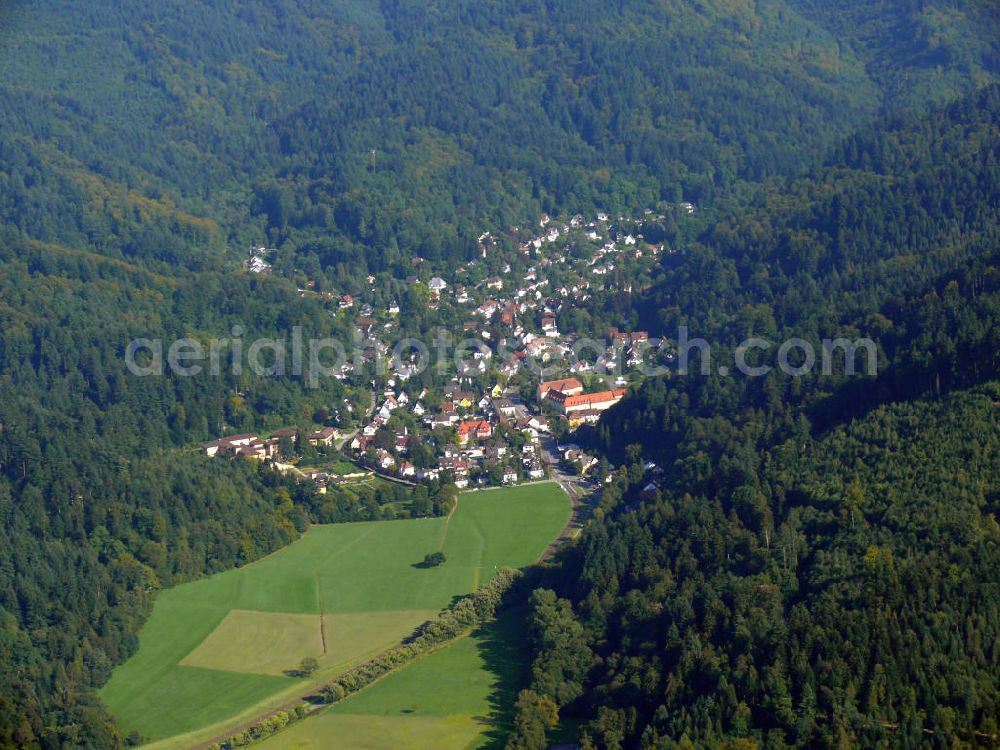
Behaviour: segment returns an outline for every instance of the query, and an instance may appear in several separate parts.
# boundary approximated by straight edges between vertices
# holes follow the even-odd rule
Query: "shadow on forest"
[[[527,624],[528,607],[523,605],[504,610],[497,621],[478,631],[476,637],[479,654],[493,678],[489,698],[490,714],[476,719],[489,727],[484,736],[483,750],[503,750],[514,718],[514,707],[519,691],[528,685],[530,673],[530,653],[527,642]]]

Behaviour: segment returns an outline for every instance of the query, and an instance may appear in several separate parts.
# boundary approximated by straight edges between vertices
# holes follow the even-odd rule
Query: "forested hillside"
[[[392,267],[412,257],[463,259],[484,228],[532,222],[541,210],[642,209],[664,199],[709,203],[737,182],[798,171],[859,125],[888,110],[955,97],[1000,73],[998,21],[980,3],[815,3],[787,0],[752,3],[621,2],[382,2],[223,4],[171,0],[156,4],[122,3],[111,14],[74,1],[56,5],[18,3],[5,10],[0,65],[0,153],[4,153],[3,208],[6,220],[36,239],[96,246],[102,252],[198,265],[241,257],[250,241],[269,240],[282,248],[282,268],[317,276],[326,268],[332,285],[357,284],[358,270]]]
[[[566,577],[556,587],[572,604],[535,598],[536,617],[545,622],[550,607],[561,608],[560,625],[539,641],[532,689],[574,714],[589,718],[584,731],[599,748],[995,747],[1000,713],[998,686],[1000,528],[997,524],[1000,466],[1000,391],[995,383],[935,400],[884,407],[817,440],[799,436],[768,451],[766,458],[745,450],[717,469],[736,483],[711,493],[670,493],[612,521],[593,526],[565,564]],[[543,747],[525,731],[509,747]]]
[[[650,380],[603,419],[593,438],[628,468],[602,494],[596,522],[550,577],[559,598],[536,591],[536,669],[510,749],[543,747],[546,702],[586,721],[580,732],[586,748],[757,747],[993,747],[1000,729],[998,666],[998,448],[1000,444],[1000,256],[998,252],[998,91],[994,88],[929,114],[888,121],[847,140],[814,172],[766,190],[746,211],[710,229],[669,269],[648,302],[653,325],[687,324],[713,343],[714,362],[732,362],[733,347],[747,336],[818,339],[827,335],[872,336],[879,344],[879,376],[845,377],[842,364],[832,376],[791,377],[775,369],[761,378],[700,376],[696,357],[692,374]],[[662,466],[652,492],[642,463],[651,458]],[[552,610],[560,612],[557,628],[544,635]],[[754,364],[776,364],[773,350]]]
[[[988,83],[1000,53],[1000,42],[995,34],[980,34],[982,28],[992,25],[996,9],[990,2],[953,2],[928,3],[910,0],[838,0],[834,2],[819,0],[792,0],[792,6],[839,39],[857,55],[882,92],[884,104],[893,107],[922,109],[929,101],[938,101],[959,96],[968,89],[970,81],[978,86]]]
[[[364,377],[310,391],[297,376],[133,377],[124,369],[125,346],[136,338],[268,336],[302,325],[305,338],[348,335],[313,296],[299,295],[295,282],[311,279],[320,291],[355,291],[372,271],[404,279],[417,255],[450,266],[467,259],[484,229],[538,222],[539,211],[641,210],[661,202],[696,201],[706,229],[679,263],[673,255],[634,312],[659,329],[687,320],[726,347],[747,331],[780,334],[801,323],[807,335],[847,329],[877,337],[892,368],[863,394],[842,383],[654,381],[606,419],[593,439],[619,461],[645,454],[672,468],[669,496],[647,513],[663,570],[688,570],[672,521],[688,513],[735,525],[745,552],[697,551],[728,578],[766,576],[768,618],[820,586],[832,563],[815,557],[839,540],[874,548],[874,570],[892,553],[900,575],[933,558],[970,561],[965,572],[926,589],[943,602],[941,623],[902,621],[928,643],[862,710],[879,725],[914,726],[914,710],[926,711],[934,728],[988,729],[996,655],[970,614],[996,624],[996,611],[957,599],[974,588],[985,603],[997,600],[974,578],[992,563],[994,488],[957,484],[955,523],[981,520],[954,548],[936,535],[910,550],[904,533],[876,526],[884,512],[898,515],[904,489],[888,488],[847,521],[827,509],[819,481],[821,446],[852,465],[832,483],[876,476],[830,426],[874,407],[872,419],[898,425],[917,414],[938,421],[941,405],[879,407],[884,402],[972,387],[996,371],[997,99],[999,17],[986,2],[737,1],[453,0],[95,3],[17,1],[0,10],[0,748],[115,748],[124,740],[93,691],[131,651],[157,588],[254,559],[294,539],[311,521],[355,517],[266,470],[196,456],[193,445],[222,433],[307,423],[346,402],[368,407]],[[790,729],[781,684],[799,705],[817,679],[795,669],[804,649],[787,642],[752,666],[771,678],[767,688],[735,679],[737,723],[705,729],[705,706],[720,700],[714,683],[671,685],[670,718],[655,718],[680,640],[639,687],[620,733],[634,747],[648,722],[669,741],[781,729],[792,742],[831,734],[851,700],[815,695],[810,721]],[[606,494],[599,521],[565,571],[587,570],[583,588],[564,589],[582,614],[600,668],[585,667],[588,696],[573,708],[616,723],[626,700],[616,666],[666,614],[616,621],[606,613],[642,604],[602,573],[605,535],[620,555],[632,555],[622,487]],[[937,479],[912,477],[899,485],[930,494],[963,448],[958,421],[949,422]],[[973,391],[949,401],[979,431],[995,428],[983,396]],[[257,242],[275,248],[273,276],[251,276],[239,266]],[[798,563],[777,562],[776,533],[803,528]],[[814,612],[788,632],[834,628],[840,599],[825,599],[832,611]],[[693,631],[719,653],[722,630],[678,619],[681,640]],[[924,666],[945,653],[965,661],[939,685]],[[718,582],[710,568],[683,601],[707,601]],[[745,480],[761,490],[732,513],[730,491]],[[899,450],[914,461],[928,443],[908,440]],[[781,705],[767,717],[753,701],[762,694]],[[986,476],[994,448],[983,442],[980,474]],[[975,91],[980,93],[927,115],[925,109]],[[656,600],[641,575],[631,587]],[[899,596],[893,577],[875,588]],[[852,551],[849,565],[875,576]],[[801,457],[777,445],[809,445]],[[919,678],[912,698],[897,686]],[[829,670],[848,692],[840,663]],[[878,681],[858,676],[856,694]],[[847,607],[864,629],[864,610]],[[842,659],[853,669],[862,648]]]
[[[124,370],[124,348],[136,336],[224,336],[235,323],[250,327],[250,335],[285,330],[291,320],[321,333],[330,331],[329,318],[299,299],[285,284],[216,273],[168,277],[93,252],[22,239],[9,232],[0,246],[0,513],[0,703],[0,745],[11,747],[115,747],[118,741],[110,717],[97,705],[91,690],[108,678],[111,668],[135,650],[136,632],[148,612],[153,593],[161,586],[252,560],[290,542],[309,524],[306,488],[239,462],[212,462],[190,451],[176,456],[174,450],[228,430],[284,425],[340,399],[343,389],[305,395],[301,381],[234,376],[228,367],[216,378],[135,377]]]
[[[621,459],[626,445],[616,436],[625,434],[665,462],[685,457],[692,473],[680,472],[686,482],[703,473],[697,461],[715,459],[744,440],[762,446],[803,429],[802,416],[823,425],[886,399],[912,397],[981,380],[997,368],[997,243],[1000,232],[1000,129],[1000,88],[993,87],[929,114],[892,119],[848,139],[808,176],[784,181],[762,192],[750,206],[707,230],[683,257],[666,261],[663,278],[639,304],[652,329],[674,337],[680,325],[713,343],[713,365],[707,377],[700,377],[700,355],[691,356],[692,376],[647,381],[634,396],[602,422],[597,440]],[[717,366],[732,365],[735,346],[754,335],[777,343],[793,336],[811,341],[819,353],[822,338],[869,337],[879,345],[878,378],[844,377],[843,357],[831,376],[822,376],[819,366],[804,377],[720,377]],[[776,366],[777,346],[773,346],[752,363]],[[858,355],[857,370],[866,373],[866,362]]]

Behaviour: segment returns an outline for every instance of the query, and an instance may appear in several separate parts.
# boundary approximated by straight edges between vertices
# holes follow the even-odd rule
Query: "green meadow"
[[[451,518],[315,526],[296,543],[253,564],[163,591],[142,631],[136,655],[116,670],[101,694],[126,731],[138,731],[158,748],[188,747],[288,701],[400,641],[454,599],[490,579],[499,566],[523,567],[532,563],[558,534],[569,518],[570,502],[556,484],[544,484],[464,494]],[[289,675],[306,656],[315,657],[320,667],[310,678]],[[429,551],[444,551],[447,563],[426,570],[416,566]]]
[[[467,750],[503,747],[504,730],[512,717],[512,708],[519,686],[525,682],[526,659],[522,651],[525,645],[524,608],[503,613],[497,622],[388,676],[360,693],[303,720],[259,745],[261,750]]]

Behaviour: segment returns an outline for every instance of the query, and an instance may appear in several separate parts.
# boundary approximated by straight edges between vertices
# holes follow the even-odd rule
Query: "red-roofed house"
[[[583,393],[584,388],[581,382],[575,378],[557,380],[544,382],[538,386],[538,393],[539,399],[545,398],[550,391],[557,391],[569,396],[574,396]]]
[[[580,411],[603,411],[618,403],[626,393],[626,389],[616,389],[590,394],[570,395],[557,391],[550,392],[547,396],[561,412],[568,415]]]
[[[460,444],[464,445],[468,443],[470,439],[479,440],[485,440],[492,436],[492,429],[490,423],[484,420],[462,421],[458,426],[456,432]]]

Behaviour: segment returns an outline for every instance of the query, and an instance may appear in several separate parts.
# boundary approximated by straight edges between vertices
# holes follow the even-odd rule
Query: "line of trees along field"
[[[582,745],[601,748],[992,747],[1000,740],[1000,587],[1000,529],[996,517],[1000,495],[1000,256],[996,253],[1000,92],[990,89],[928,115],[903,118],[851,138],[817,173],[764,194],[746,213],[707,232],[691,250],[696,259],[671,269],[646,304],[665,326],[684,322],[716,345],[714,363],[731,362],[732,347],[745,336],[818,338],[832,335],[871,336],[879,342],[880,376],[790,378],[776,372],[757,379],[687,376],[650,380],[603,419],[590,438],[627,467],[602,496],[597,519],[534,596],[535,662],[509,749],[545,747],[546,732],[559,717],[582,719]],[[648,458],[666,469],[657,490],[640,501]]]
[[[749,183],[804,171],[848,135],[886,111],[950,98],[989,82],[997,75],[997,18],[981,3],[885,2],[784,0],[756,4],[664,2],[382,2],[290,3],[124,2],[107,9],[74,0],[58,5],[8,3],[0,12],[0,573],[0,748],[112,748],[123,740],[92,691],[130,651],[157,588],[252,560],[294,539],[311,519],[346,520],[373,508],[324,507],[298,486],[239,462],[208,461],[174,451],[225,430],[250,431],[306,422],[349,398],[363,411],[368,397],[334,383],[318,394],[294,378],[133,378],[123,368],[124,345],[136,337],[225,336],[239,323],[247,340],[303,325],[305,337],[345,336],[316,300],[302,299],[280,274],[316,279],[321,290],[356,291],[372,270],[405,276],[415,255],[450,262],[466,259],[481,231],[535,220],[539,211],[639,210],[664,199],[730,206],[732,232],[703,240],[689,263],[706,284],[690,301],[725,300],[704,315],[740,327],[737,289],[760,287],[760,265],[780,266],[763,246],[740,249],[740,226],[753,227]],[[969,118],[970,135],[897,143],[868,165],[860,134],[842,167],[886,172],[855,183],[873,210],[883,201],[907,213],[897,221],[867,226],[871,235],[911,228],[913,250],[884,263],[893,250],[874,243],[878,272],[858,275],[861,253],[847,234],[824,295],[855,294],[851,309],[889,317],[899,357],[911,350],[920,376],[947,388],[961,383],[944,332],[956,326],[988,350],[972,324],[988,315],[993,278],[971,258],[993,241],[985,210],[995,206],[993,131]],[[626,425],[650,453],[654,436],[683,465],[693,493],[716,480],[722,450],[760,434],[760,447],[792,435],[804,410],[764,410],[775,417],[758,430],[761,404],[806,403],[793,389],[735,394],[711,379],[690,394],[663,390],[702,420],[682,423],[658,407],[656,384],[645,395],[656,421],[638,424],[634,401],[609,418],[603,440]],[[822,194],[838,190],[831,174],[784,199],[803,224],[827,222]],[[279,246],[275,278],[254,278],[234,271],[252,242]],[[798,239],[805,227],[790,227],[781,257],[825,253],[826,238]],[[649,310],[678,304],[671,266],[666,284],[634,312],[666,325]],[[819,291],[772,315],[781,326],[820,310]],[[803,265],[799,275],[785,264],[788,283],[769,292],[793,300],[804,276],[820,277],[828,267]],[[922,215],[893,171],[913,170]],[[899,308],[928,323],[913,345]],[[833,214],[845,227],[869,221],[856,200],[852,213]],[[960,105],[995,120],[994,92],[982,103]],[[903,157],[927,152],[934,169]],[[966,266],[938,256],[949,247]],[[966,150],[933,151],[951,140]],[[888,293],[871,280],[889,277]]]

